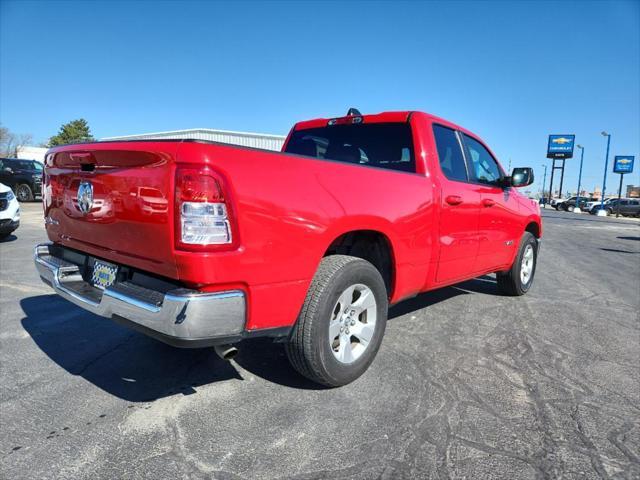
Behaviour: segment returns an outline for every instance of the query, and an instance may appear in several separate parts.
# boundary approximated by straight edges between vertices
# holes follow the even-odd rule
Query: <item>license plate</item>
[[[115,282],[118,268],[117,266],[104,262],[96,260],[94,264],[92,277],[92,281],[93,285],[99,288],[104,289],[110,286]]]

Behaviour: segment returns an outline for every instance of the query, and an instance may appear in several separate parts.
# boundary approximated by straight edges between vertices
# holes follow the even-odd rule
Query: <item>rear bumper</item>
[[[175,346],[182,347],[200,347],[238,341],[245,336],[246,302],[244,291],[236,290],[208,293],[179,288],[164,293],[146,288],[128,282],[118,282],[104,290],[95,287],[83,279],[80,270],[80,266],[53,255],[49,249],[50,244],[41,244],[36,246],[34,253],[34,262],[42,280],[53,288],[63,298],[90,312],[125,324],[148,335]]]

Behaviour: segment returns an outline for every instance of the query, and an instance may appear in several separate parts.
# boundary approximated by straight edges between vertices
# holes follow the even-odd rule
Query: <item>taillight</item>
[[[209,168],[195,169],[179,168],[176,172],[176,242],[178,248],[189,250],[205,250],[212,249],[218,246],[233,246],[234,239],[229,201],[225,194],[224,183],[221,177]]]

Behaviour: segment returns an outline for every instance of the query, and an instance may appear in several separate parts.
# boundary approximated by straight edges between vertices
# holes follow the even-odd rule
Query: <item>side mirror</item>
[[[2,170],[4,170],[4,172],[11,174],[13,174],[13,170],[9,167],[6,167]]]
[[[523,167],[519,168],[514,168],[511,175],[510,180],[510,185],[514,187],[522,187],[530,185],[534,182],[534,176],[533,169],[529,167]]]

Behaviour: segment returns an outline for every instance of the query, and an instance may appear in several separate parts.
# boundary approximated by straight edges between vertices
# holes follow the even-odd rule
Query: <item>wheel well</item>
[[[534,235],[536,238],[540,238],[540,232],[539,225],[534,222],[530,222],[525,229],[525,231],[527,231]]]
[[[387,237],[380,232],[368,230],[360,230],[346,233],[334,240],[326,251],[324,256],[328,256],[334,254],[342,254],[357,257],[368,261],[378,269],[382,276],[389,296],[391,295],[393,284],[394,269],[392,252],[390,243]]]

